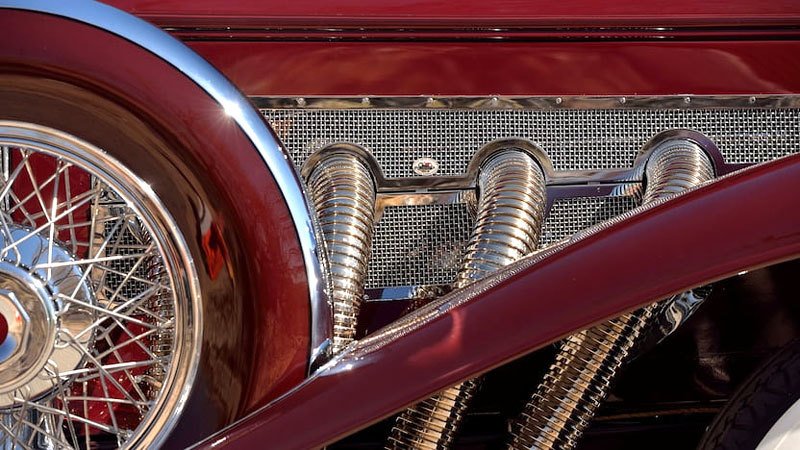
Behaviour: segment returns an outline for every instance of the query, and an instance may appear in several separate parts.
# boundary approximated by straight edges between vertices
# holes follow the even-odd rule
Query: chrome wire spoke
[[[146,322],[108,309],[101,306],[97,306],[87,302],[62,294],[57,294],[57,298],[77,305],[95,311],[100,314],[105,314],[112,317],[139,325],[144,327],[157,329],[158,325],[153,325]]]
[[[6,219],[5,212],[0,213],[0,223],[2,226],[2,236],[5,241],[10,241],[12,238],[11,234],[11,230]],[[18,250],[15,249],[15,254],[13,259],[18,260],[22,257],[21,256]],[[5,255],[5,253],[2,254]]]
[[[107,400],[110,396],[106,380],[101,376],[99,379],[103,392],[103,397],[80,397],[80,400],[102,401],[106,406],[111,422],[111,427],[118,430],[119,428],[117,420],[112,403]]]
[[[131,299],[126,298],[123,294],[117,293],[117,300],[123,301],[111,311],[131,315],[136,311],[149,317],[156,322],[157,325],[163,326],[169,321],[166,321],[156,313],[142,306],[145,303],[158,293],[164,291],[163,287],[158,285],[154,285],[144,291]]]
[[[19,446],[24,449],[30,449],[31,447],[17,437],[19,436],[17,430],[10,428],[2,421],[0,421],[0,431],[2,431],[3,438],[3,442],[7,441],[11,441],[12,448],[15,446]],[[17,419],[11,412],[6,414],[14,419]]]
[[[16,165],[12,172],[10,174],[7,179],[4,180],[3,187],[0,191],[0,198],[5,200],[11,189],[18,177],[25,167],[32,153],[31,151],[23,149],[19,150],[22,158],[20,163]]]
[[[88,427],[93,427],[106,432],[113,433],[116,431],[113,427],[105,425],[82,416],[68,413],[61,408],[56,408],[44,405],[44,404],[33,402],[29,402],[30,407],[43,413],[51,414],[56,416],[60,416],[64,417]]]
[[[95,195],[95,192],[81,194],[81,195],[75,198],[72,198],[62,202],[55,204],[56,209],[69,209],[73,206],[75,202],[81,200],[89,195]],[[49,218],[55,216],[51,212],[42,210],[38,212],[29,212],[30,218],[35,221],[43,218],[49,221]],[[74,221],[71,214],[63,218],[67,220],[68,225],[70,220]],[[55,226],[58,228],[70,226],[56,223]]]
[[[161,330],[158,329],[152,329],[134,336],[130,334],[131,338],[126,340],[118,344],[108,341],[110,348],[97,356],[98,359],[102,359],[112,354],[114,354],[119,359],[121,359],[118,354],[119,350],[129,345],[133,344],[145,351],[152,360],[158,360],[157,356],[153,354],[151,350],[144,345],[141,340],[148,338]],[[109,340],[108,334],[106,332],[104,339]]]
[[[63,372],[61,376],[84,375],[76,379],[79,381],[88,381],[99,377],[104,372],[109,374],[130,369],[152,366],[152,365],[165,362],[163,358],[150,360],[144,360],[132,362],[109,364],[104,365],[102,371],[96,367],[86,367],[79,369]]]
[[[123,369],[122,371],[125,375],[133,388],[142,400],[142,404],[147,404],[146,398],[147,396],[141,390],[138,385],[138,382],[128,369]],[[111,351],[118,361],[122,359],[118,350],[115,349]],[[142,410],[141,406],[137,403],[130,403],[141,411]],[[106,340],[109,345],[113,345],[113,343],[107,336],[105,340]],[[148,351],[147,353],[155,359],[154,355]]]
[[[109,299],[109,302],[113,302],[117,297],[126,285],[130,279],[136,271],[146,260],[146,258],[153,258],[153,253],[154,247],[152,245],[145,249],[144,253],[138,254],[130,254],[126,256],[133,257],[137,257],[137,259],[133,265],[118,284],[118,286]]]
[[[151,294],[148,290],[136,298],[128,300],[126,298],[126,302],[119,305],[112,310],[107,310],[117,314],[125,314],[125,310],[131,306],[135,306],[138,302],[149,299]],[[107,317],[102,317],[85,328],[74,337],[78,338],[82,337],[85,333],[93,331],[105,321],[112,318]],[[154,327],[153,330],[159,330],[163,327]],[[106,333],[111,329],[106,329]],[[118,326],[120,325],[117,321]]]
[[[99,270],[126,278],[134,282],[139,283],[150,286],[156,288],[166,288],[166,286],[154,281],[135,275],[133,271],[124,272],[103,264],[98,263],[94,266]],[[110,288],[103,286],[104,289],[110,290]],[[124,296],[119,295],[119,297],[125,299]]]
[[[66,224],[58,224],[57,227],[58,231],[70,231],[70,233],[74,233],[75,229],[86,228],[90,229],[96,225],[100,225],[104,223],[115,222],[121,220],[129,219],[136,216],[132,214],[126,215],[109,217],[90,221],[73,221]]]
[[[34,448],[36,439],[44,438],[52,443],[58,445],[58,448],[70,448],[70,443],[65,440],[63,434],[55,434],[58,432],[54,429],[48,430],[47,421],[51,420],[55,417],[63,417],[59,415],[54,415],[47,412],[40,412],[36,406],[29,402],[27,403],[32,410],[30,416],[35,418],[33,421],[28,419],[20,412],[19,417],[20,426],[29,429],[34,432],[29,433],[26,442],[29,448]]]
[[[136,402],[122,385],[108,372],[104,369],[103,364],[99,361],[82,345],[76,341],[72,340],[72,345],[75,349],[82,353],[88,360],[92,364],[97,368],[100,375],[100,381],[102,385],[104,379],[109,382],[132,402]],[[125,372],[125,368],[121,371]]]
[[[75,425],[71,414],[68,407],[65,407],[63,411],[64,415],[56,414],[51,414],[51,417],[55,418],[61,426],[57,428],[65,429],[65,433],[69,433],[70,442],[75,449],[79,448],[79,443],[78,435],[75,430]],[[47,404],[50,405],[56,401],[61,402],[62,405],[69,405],[66,392],[67,386],[60,382],[55,389],[55,397],[53,401]],[[62,380],[62,376],[56,364],[53,364],[51,374],[55,380]]]
[[[23,198],[18,200],[17,206],[9,208],[8,213],[12,213],[23,204],[36,197],[38,200],[41,208],[40,212],[47,213],[47,207],[42,196],[41,190],[50,184],[59,177],[62,171],[67,169],[66,167],[58,169],[46,179],[43,182],[39,183],[33,173],[29,158],[25,158],[21,164],[24,168],[31,184],[31,192]]]
[[[69,240],[72,244],[71,248],[73,255],[78,253],[77,249],[78,239],[76,233],[75,221],[73,215],[68,215],[68,225],[60,226],[57,228],[59,232],[66,229],[69,231]],[[72,196],[70,183],[69,170],[65,170],[64,175],[65,202],[68,209],[72,204]]]
[[[198,306],[193,303],[195,271],[183,262],[191,259],[175,233],[171,218],[158,207],[152,192],[104,152],[85,143],[65,140],[41,127],[27,145],[5,143],[0,133],[0,148],[3,152],[0,186],[0,307],[0,314],[18,309],[24,318],[15,331],[33,337],[0,362],[0,446],[28,449],[55,448],[93,448],[111,444],[145,446],[158,441],[180,407],[176,396],[187,394],[194,372],[187,372],[187,363],[196,364],[196,342],[179,336],[196,336]],[[174,342],[181,342],[181,352],[175,353]]]
[[[112,238],[113,234],[118,228],[121,224],[118,220],[113,224],[111,232],[103,240],[99,247],[94,254],[95,257],[100,255],[110,243]],[[92,272],[94,265],[90,264],[85,270],[81,276],[80,283],[84,283],[89,276]],[[71,296],[75,296],[80,288],[80,284],[78,284],[70,294]],[[92,249],[90,245],[90,255]],[[97,198],[95,198],[95,203],[96,205]]]
[[[102,357],[109,355],[109,352],[114,352],[118,353],[118,349],[130,344],[136,344],[141,350],[145,352],[148,357],[155,360],[158,357],[152,353],[152,351],[142,344],[141,339],[145,339],[149,335],[154,334],[163,330],[162,328],[153,328],[143,333],[137,334],[132,333],[130,330],[121,323],[115,319],[111,319],[115,322],[114,327],[107,329],[107,332],[103,333],[103,338],[111,347],[102,354]],[[121,343],[116,345],[110,341],[109,332],[115,329],[119,329],[129,337]],[[121,359],[118,354],[114,354],[119,359]]]
[[[13,191],[8,194],[10,198],[17,206],[9,210],[8,213],[9,215],[15,212],[21,212],[25,217],[26,224],[31,227],[35,227],[36,223],[35,219],[32,215],[27,209],[22,202],[16,195]]]
[[[18,247],[21,244],[38,235],[42,231],[48,228],[49,222],[37,227],[26,235],[9,244],[0,251],[2,253],[6,253],[9,249]],[[91,196],[87,196],[79,202],[51,219],[52,220],[59,220],[88,202],[92,200],[92,196],[99,195],[99,191],[93,192]]]
[[[41,190],[58,178],[61,170],[57,170],[42,183],[38,182],[30,164],[30,158],[25,158],[20,165],[24,168],[30,182],[31,192],[23,198],[18,198],[11,189],[9,193],[15,201],[16,205],[8,209],[7,213],[10,215],[18,209],[22,211],[31,226],[35,226],[36,216],[30,213],[24,205],[34,198],[38,200],[40,208],[40,215],[47,217],[48,213],[48,209],[42,196]],[[56,187],[55,192],[58,192]]]
[[[83,396],[67,396],[66,399],[69,400],[74,400],[81,401],[85,400],[94,401],[100,401],[110,403],[118,403],[125,404],[136,405],[140,407],[145,407],[150,405],[150,403],[145,401],[133,402],[129,400],[109,397]]]
[[[82,259],[80,260],[37,264],[33,269],[49,269],[61,267],[72,266],[92,265],[100,263],[125,260],[130,259],[140,259],[152,255],[145,253],[137,254],[116,255],[112,256]]]

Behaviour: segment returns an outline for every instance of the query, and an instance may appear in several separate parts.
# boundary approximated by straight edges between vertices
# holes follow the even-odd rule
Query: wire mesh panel
[[[377,223],[366,285],[368,289],[383,287],[400,286],[442,285],[452,283],[460,266],[465,247],[474,224],[474,220],[465,203],[455,203],[450,205],[394,206],[387,207],[381,220]],[[637,203],[634,196],[618,197],[581,197],[561,199],[555,201],[544,223],[540,245],[547,246],[586,228],[614,217],[636,207]]]
[[[109,261],[104,275],[107,289],[107,294],[111,295],[115,292],[123,298],[133,299],[145,292],[149,286],[146,282],[148,275],[148,270],[152,264],[149,260],[144,264],[132,258],[123,258]],[[103,224],[104,231],[102,236],[109,239],[111,249],[108,253],[119,255],[134,255],[142,252],[148,245],[146,234],[135,221],[127,221],[124,225],[120,226],[112,222],[107,222]],[[116,210],[112,206],[110,210]]]
[[[474,221],[463,202],[445,205],[391,206],[385,209],[382,219],[377,223],[376,232],[374,237],[366,287],[370,288],[394,286],[409,286],[450,284],[455,278],[468,239],[473,227]]]
[[[608,220],[632,209],[637,206],[637,199],[633,196],[624,196],[620,197],[579,197],[560,199],[554,202],[545,220],[540,241],[542,247],[555,243],[591,226]]]
[[[415,177],[412,166],[417,158],[428,157],[439,161],[439,175],[456,175],[464,173],[473,154],[490,141],[511,137],[525,138],[536,142],[547,152],[556,170],[586,170],[630,167],[642,146],[657,133],[677,128],[691,129],[707,135],[718,145],[728,163],[765,162],[800,150],[800,109],[584,109],[533,110],[405,109],[262,109],[265,115],[298,165],[302,164],[310,154],[330,143],[345,141],[362,145],[374,154],[387,178]]]
[[[393,179],[415,177],[414,162],[421,158],[433,158],[438,164],[437,176],[464,175],[474,154],[491,141],[512,137],[528,139],[538,144],[547,154],[556,170],[599,170],[629,168],[644,145],[660,132],[676,129],[691,129],[706,135],[715,142],[727,163],[755,163],[767,161],[796,152],[800,147],[800,108],[717,108],[521,109],[411,108],[393,107],[328,109],[266,108],[261,110],[276,132],[299,169],[310,155],[331,143],[348,142],[361,145],[373,155],[385,177]],[[474,221],[465,202],[446,205],[388,206],[376,227],[366,285],[366,289],[399,286],[445,285],[454,282]],[[631,196],[563,198],[555,201],[544,223],[540,245],[546,246],[636,207],[636,198]]]

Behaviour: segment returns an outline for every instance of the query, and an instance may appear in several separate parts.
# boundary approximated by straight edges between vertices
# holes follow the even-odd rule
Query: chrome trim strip
[[[365,303],[378,302],[392,302],[396,301],[406,303],[412,300],[423,298],[437,298],[452,291],[452,286],[448,284],[440,285],[399,286],[367,289],[365,289]]]
[[[282,97],[256,96],[250,98],[259,109],[388,109],[392,108],[415,109],[523,109],[542,110],[565,109],[686,109],[721,108],[800,108],[800,95],[699,95],[685,94],[665,96],[553,96],[531,97],[504,96],[484,97],[439,97],[417,96],[387,97]]]
[[[312,318],[311,354],[312,360],[325,353],[324,348],[332,333],[330,304],[327,294],[326,275],[319,256],[321,249],[316,241],[315,227],[302,183],[289,157],[271,133],[260,114],[235,86],[209,63],[182,43],[158,28],[125,12],[95,1],[74,1],[56,2],[49,0],[0,0],[0,9],[15,9],[49,14],[70,19],[96,27],[128,40],[159,57],[187,76],[221,105],[225,113],[232,117],[251,141],[265,162],[284,196],[297,231],[306,267],[309,286]]]
[[[374,219],[376,223],[382,218],[386,207],[407,206],[434,205],[447,205],[464,203],[468,205],[468,210],[474,215],[477,205],[477,201],[474,189],[468,188],[458,190],[436,191],[407,192],[391,193],[379,193],[376,198],[375,215]]]
[[[332,143],[309,156],[300,171],[305,178],[326,154],[333,152],[344,151],[356,154],[368,165],[375,179],[378,194],[428,190],[437,191],[467,189],[475,188],[478,170],[483,162],[493,153],[505,148],[514,147],[527,153],[539,162],[545,174],[548,185],[570,185],[590,183],[621,183],[641,181],[642,171],[638,166],[643,165],[647,158],[641,156],[632,161],[631,168],[589,171],[555,171],[546,152],[533,142],[527,139],[511,137],[488,142],[473,155],[465,174],[458,176],[421,176],[402,178],[387,178],[382,171],[379,163],[369,150],[360,145],[348,142]]]
[[[575,23],[555,25],[547,22],[527,23],[506,19],[482,19],[471,17],[467,27],[464,20],[419,18],[385,19],[379,24],[365,17],[357,19],[327,18],[323,22],[285,17],[225,17],[221,19],[193,14],[177,18],[159,13],[147,13],[146,19],[185,41],[270,41],[307,42],[311,41],[362,42],[368,41],[399,42],[420,41],[433,42],[482,42],[625,41],[695,40],[701,38],[716,40],[738,38],[745,31],[750,39],[794,39],[800,32],[794,22],[777,20],[730,24],[726,23],[682,25],[662,23],[657,26],[639,21],[631,21],[608,23],[604,21],[601,26],[597,22],[579,21]]]

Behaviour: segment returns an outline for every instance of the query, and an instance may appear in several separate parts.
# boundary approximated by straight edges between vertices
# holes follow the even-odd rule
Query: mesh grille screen
[[[748,108],[744,109],[640,109],[478,110],[456,109],[362,109],[316,110],[268,109],[262,110],[298,165],[302,164],[311,153],[332,142],[346,141],[362,145],[373,153],[388,179],[415,176],[411,164],[419,157],[432,157],[440,163],[440,175],[456,175],[464,173],[471,156],[486,143],[499,138],[522,137],[538,143],[549,155],[556,170],[581,170],[623,168],[631,166],[640,148],[658,132],[678,128],[687,128],[701,132],[714,140],[729,163],[764,162],[800,150],[800,109],[766,109]]]
[[[352,142],[363,146],[372,153],[388,178],[414,177],[413,161],[421,157],[435,158],[439,164],[439,176],[464,174],[472,155],[487,143],[500,138],[519,137],[533,140],[547,152],[556,170],[598,170],[630,167],[642,146],[658,132],[679,128],[696,130],[713,139],[728,163],[754,163],[767,161],[795,152],[800,146],[800,109],[557,109],[553,110],[453,109],[262,109],[299,168],[313,152],[333,142]],[[474,222],[465,204],[387,207],[376,228],[366,288],[449,284],[454,280]],[[546,246],[636,207],[635,197],[577,197],[555,201],[543,226],[541,245]]]
[[[397,206],[387,207],[376,228],[366,288],[396,286],[442,284],[450,284],[455,278],[465,246],[473,227],[474,220],[468,212],[466,203],[447,205]]]
[[[558,200],[554,202],[544,224],[540,241],[540,246],[546,246],[557,242],[591,226],[608,220],[632,209],[637,206],[637,199],[633,196],[626,197],[578,197]]]
[[[448,284],[454,282],[474,221],[464,203],[448,205],[402,206],[387,207],[376,228],[366,288]],[[567,237],[583,229],[606,220],[634,208],[636,204],[635,197],[581,197],[557,200],[553,205],[543,227],[541,245],[545,246]]]
[[[110,261],[106,264],[111,270],[105,273],[106,281],[105,286],[112,291],[106,294],[111,295],[116,289],[120,289],[118,296],[122,297],[123,301],[136,298],[149,288],[149,285],[133,277],[145,280],[149,278],[146,270],[147,264],[141,264],[133,272],[131,277],[127,277],[138,261],[135,257]],[[146,244],[132,232],[129,224],[119,227],[114,231],[115,222],[107,222],[104,227],[106,236],[113,232],[106,252],[110,255],[133,255],[142,253]]]

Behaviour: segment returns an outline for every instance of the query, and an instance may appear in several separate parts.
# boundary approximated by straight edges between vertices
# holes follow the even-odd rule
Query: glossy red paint
[[[731,41],[727,42],[692,42],[474,43],[311,42],[189,42],[190,46],[214,64],[248,95],[287,96],[319,95],[344,96],[376,95],[475,96],[500,95],[609,95],[740,94],[800,92],[800,60],[793,55],[800,54],[800,41]]]
[[[29,96],[40,96],[51,106],[28,112],[29,105],[13,101],[3,105],[0,118],[20,120],[30,118],[43,125],[59,128],[103,147],[145,179],[171,209],[178,224],[187,224],[183,232],[196,258],[205,293],[205,320],[212,325],[205,330],[200,376],[194,392],[201,392],[216,378],[217,391],[206,392],[203,427],[210,421],[227,422],[298,384],[305,377],[309,347],[309,296],[304,262],[289,212],[279,189],[249,139],[212,98],[172,66],[130,42],[88,25],[41,14],[2,10],[0,25],[8,34],[26,38],[5,41],[0,48],[0,75],[30,84]],[[103,127],[60,113],[62,106],[97,115],[98,120],[107,121],[119,132],[103,135]],[[171,167],[178,175],[169,179],[148,178],[156,163]],[[145,141],[142,154],[121,153],[116,147],[126,148],[128,136],[134,142]],[[39,91],[36,87],[63,86],[65,96]],[[3,95],[14,95],[17,84],[3,80]],[[75,91],[91,101],[67,104]],[[108,110],[109,105],[122,111]]]
[[[348,20],[364,20],[384,23],[392,21],[406,24],[424,22],[449,23],[491,23],[501,21],[505,23],[543,23],[564,26],[572,24],[628,24],[633,23],[656,24],[691,23],[736,24],[785,22],[788,18],[800,16],[800,4],[790,0],[763,2],[748,0],[716,0],[701,2],[689,0],[660,0],[643,2],[634,0],[599,2],[588,0],[576,0],[563,2],[514,0],[466,0],[455,2],[440,0],[397,0],[378,2],[367,0],[341,0],[327,1],[311,0],[283,1],[235,0],[220,2],[216,0],[198,0],[191,2],[179,0],[105,0],[110,4],[144,17],[171,18],[185,16],[223,20],[234,17],[284,19],[306,22],[315,21],[329,25]]]
[[[145,0],[113,0],[109,2],[170,30],[217,66],[248,95],[567,95],[704,94],[800,92],[800,63],[790,56],[799,52],[800,3],[787,1],[763,3],[746,0],[723,2],[662,1],[556,2],[505,0],[494,2],[471,0],[460,2],[397,0],[382,3],[358,0],[278,2],[243,0],[218,5],[210,0],[188,3]]]
[[[539,257],[532,256],[490,278],[453,293],[363,340],[298,388],[222,433],[202,443],[198,449],[257,448],[267,441],[273,448],[290,449],[318,448],[386,416],[445,387],[491,369],[589,325],[666,296],[744,271],[800,256],[800,210],[791,206],[800,187],[800,154],[737,173],[653,207],[576,242]]]
[[[800,62],[791,56],[800,52],[800,3],[790,1],[765,3],[746,0],[723,2],[662,1],[556,2],[505,0],[494,2],[471,0],[455,2],[400,0],[377,2],[354,0],[285,2],[241,0],[218,5],[210,0],[189,3],[145,0],[113,0],[109,2],[168,29],[212,62],[248,95],[326,95],[337,96],[370,95],[583,95],[734,94],[800,92]]]

